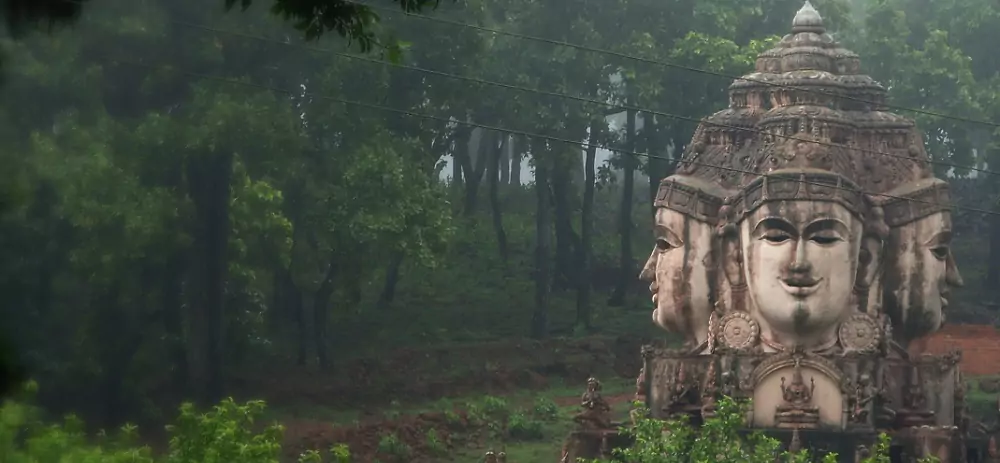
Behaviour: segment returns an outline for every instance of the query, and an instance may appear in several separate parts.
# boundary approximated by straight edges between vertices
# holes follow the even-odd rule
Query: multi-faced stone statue
[[[937,330],[943,322],[951,289],[962,286],[962,280],[950,249],[952,234],[948,185],[942,179],[926,178],[904,184],[885,194],[882,206],[890,232],[886,245],[886,263],[883,296],[884,309],[897,328],[894,332],[899,343],[905,346],[909,341]]]
[[[676,175],[662,181],[655,199],[656,211],[654,228],[655,246],[640,275],[641,279],[649,282],[654,307],[653,319],[656,324],[669,331],[684,335],[689,345],[694,346],[705,342],[708,337],[708,326],[714,303],[715,247],[715,234],[716,216],[725,194],[719,187],[695,178]]]
[[[861,246],[865,228],[864,218],[871,205],[858,186],[845,177],[828,171],[805,168],[779,169],[750,183],[733,202],[734,216],[739,232],[742,266],[751,305],[750,312],[760,325],[761,340],[767,350],[801,349],[816,350],[836,344],[838,326],[859,309],[854,290],[859,276],[875,272],[861,264]]]

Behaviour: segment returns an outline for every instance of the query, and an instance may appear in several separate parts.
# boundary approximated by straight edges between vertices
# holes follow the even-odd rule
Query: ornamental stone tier
[[[945,462],[964,461],[975,450],[986,456],[988,448],[976,449],[969,432],[958,353],[940,356],[908,354],[911,341],[938,330],[945,319],[951,290],[963,284],[951,252],[950,198],[947,183],[933,176],[921,136],[913,121],[885,109],[886,89],[862,72],[858,55],[840,46],[826,31],[821,15],[807,1],[792,20],[792,31],[772,49],[759,54],[754,71],[729,86],[729,107],[702,120],[672,176],[662,181],[655,199],[655,245],[639,277],[651,283],[653,322],[687,340],[682,350],[646,347],[637,397],[644,398],[654,416],[664,418],[686,415],[695,423],[712,414],[719,394],[754,400],[747,424],[813,448],[837,451],[847,462],[864,453],[882,431],[892,433],[897,450],[913,457],[934,456]]]

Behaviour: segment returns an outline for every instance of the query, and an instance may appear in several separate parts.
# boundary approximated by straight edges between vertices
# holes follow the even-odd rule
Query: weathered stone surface
[[[679,351],[644,349],[645,397],[655,417],[687,415],[697,420],[712,412],[722,375],[732,382],[727,395],[753,398],[753,427],[862,432],[889,430],[913,445],[913,453],[954,460],[953,428],[960,423],[965,398],[956,354],[910,356],[909,343],[941,328],[951,289],[963,284],[950,250],[951,224],[948,184],[933,177],[921,137],[913,121],[884,109],[885,89],[862,72],[859,56],[841,47],[826,31],[821,15],[807,2],[793,20],[792,33],[758,57],[755,71],[730,85],[730,107],[702,120],[673,175],[662,182],[656,198],[655,245],[640,277],[650,282],[656,325],[685,336],[689,343]]]

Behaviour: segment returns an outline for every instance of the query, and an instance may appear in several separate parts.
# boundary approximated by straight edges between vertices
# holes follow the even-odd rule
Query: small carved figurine
[[[636,388],[635,393],[633,400],[636,401],[645,401],[647,392],[646,391],[646,383],[645,366],[641,367],[641,368],[635,384]]]
[[[902,394],[902,408],[897,411],[897,420],[901,426],[906,427],[932,425],[934,421],[934,412],[927,409],[927,401],[924,389],[921,383],[921,376],[918,368],[914,365],[911,369],[907,384],[903,389]]]
[[[855,452],[855,463],[860,463],[866,460],[871,457],[871,450],[867,446],[863,445],[857,445]]]
[[[709,366],[701,392],[701,411],[703,418],[708,418],[715,415],[716,405],[716,395],[718,392],[716,377],[715,363],[713,361]]]
[[[861,374],[855,386],[853,395],[850,399],[850,419],[852,423],[862,424],[866,423],[869,415],[868,405],[871,403],[875,396],[875,391],[868,374]]]
[[[815,390],[815,380],[811,377],[810,386],[806,387],[801,370],[800,359],[796,358],[793,373],[793,378],[790,385],[786,385],[786,379],[781,377],[781,391],[785,404],[777,407],[775,419],[778,428],[814,428],[818,426],[819,418],[819,408],[810,404]]]
[[[601,386],[600,382],[595,378],[592,377],[588,379],[586,392],[581,396],[581,412],[574,417],[574,421],[584,428],[599,429],[607,429],[611,428],[610,415],[610,407],[600,394]]]

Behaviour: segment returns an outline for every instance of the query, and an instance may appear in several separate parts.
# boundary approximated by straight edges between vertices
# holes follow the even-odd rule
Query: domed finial
[[[792,23],[792,29],[793,33],[808,32],[821,33],[825,32],[823,20],[819,13],[808,0],[806,0],[804,4],[796,14]]]

